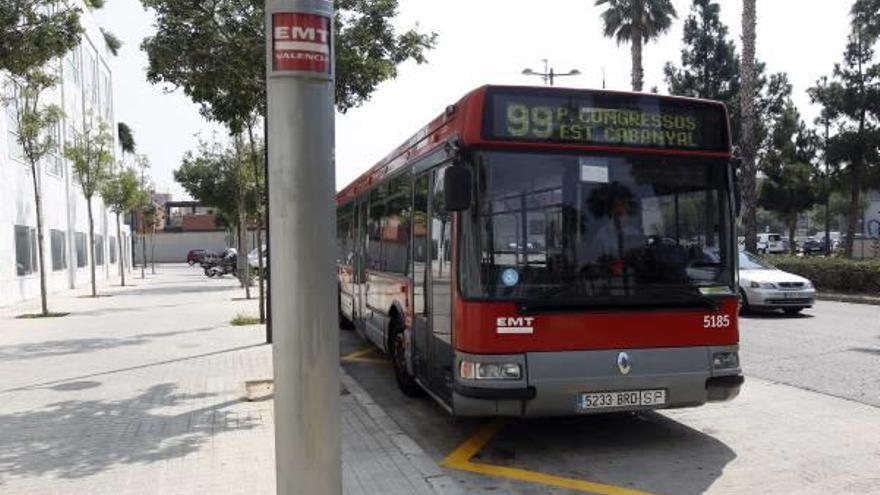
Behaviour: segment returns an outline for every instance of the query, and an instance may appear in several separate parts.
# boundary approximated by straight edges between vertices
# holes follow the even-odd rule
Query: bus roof
[[[731,153],[729,122],[727,110],[723,103],[704,99],[643,93],[536,86],[504,86],[486,85],[468,92],[457,102],[450,105],[438,116],[351,183],[337,193],[337,202],[344,202],[370,188],[375,183],[410,163],[445,145],[454,137],[463,146],[489,146],[519,149],[535,149],[576,150],[600,152],[620,152],[713,157],[728,158]],[[631,122],[639,122],[641,127],[625,130],[628,136],[648,136],[663,140],[660,122],[667,118],[692,119],[712,114],[706,130],[698,130],[696,134],[712,136],[713,149],[687,149],[668,146],[646,146],[639,144],[619,144],[624,139],[615,133],[620,142],[591,142],[587,144],[563,139],[552,141],[504,136],[488,123],[493,120],[488,114],[492,110],[488,99],[495,97],[523,99],[520,107],[528,109],[532,100],[541,102],[543,106],[530,108],[532,113],[550,110],[563,111],[563,105],[552,106],[553,102],[564,102],[570,106],[587,101],[590,105],[591,116],[614,120],[629,118]],[[650,119],[658,127],[651,131],[645,127]],[[682,128],[699,126],[682,119]],[[663,115],[664,109],[669,109],[681,115]],[[600,106],[603,100],[609,108],[595,108],[598,100]],[[698,139],[692,139],[691,143],[703,144]],[[709,133],[710,128],[719,134]]]

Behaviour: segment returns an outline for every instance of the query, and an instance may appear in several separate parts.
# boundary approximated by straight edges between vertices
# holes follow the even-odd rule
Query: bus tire
[[[424,395],[424,391],[409,372],[406,360],[406,342],[403,324],[400,321],[399,317],[395,315],[392,319],[390,326],[390,342],[389,349],[396,380],[399,388],[407,397],[420,397]]]
[[[740,310],[740,314],[747,314],[750,312],[750,308],[746,294],[744,290],[740,289],[740,297],[741,301]]]
[[[353,322],[347,318],[344,314],[342,310],[341,303],[341,287],[338,290],[338,324],[340,329],[347,330],[353,330],[354,326]]]

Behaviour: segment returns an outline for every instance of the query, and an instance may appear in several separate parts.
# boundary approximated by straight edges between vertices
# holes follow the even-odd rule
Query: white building
[[[17,142],[14,111],[4,107],[0,128],[0,306],[40,296],[40,283],[36,233],[36,221],[33,184],[29,165],[23,160],[20,146]],[[86,202],[69,163],[59,151],[47,158],[41,168],[44,251],[44,264],[47,274],[47,291],[51,293],[89,285],[88,219]],[[116,141],[116,122],[113,114],[111,57],[102,34],[86,8],[82,6],[81,22],[85,30],[80,46],[59,61],[53,62],[63,80],[54,91],[48,92],[42,99],[63,109],[65,116],[55,131],[61,143],[70,142],[83,128],[85,116],[90,112],[107,122]],[[123,243],[125,255],[124,264],[130,268],[131,239],[128,228],[124,224],[121,232],[117,232],[115,216],[105,208],[97,194],[92,200],[95,223],[96,271],[99,282],[119,275],[118,243]]]

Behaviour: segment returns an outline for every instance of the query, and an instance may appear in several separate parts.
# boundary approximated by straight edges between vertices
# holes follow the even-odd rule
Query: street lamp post
[[[272,294],[276,304],[272,303],[276,474],[278,495],[342,495],[341,446],[336,285],[332,247],[335,243],[334,122],[334,91],[333,36],[334,3],[330,0],[266,0],[268,139],[269,228],[272,233],[270,241]]]
[[[528,67],[522,71],[522,75],[531,75],[541,77],[545,84],[550,86],[554,86],[554,80],[556,77],[573,76],[579,75],[582,73],[578,70],[574,69],[564,73],[556,73],[552,67],[549,67],[548,59],[542,59],[544,66],[544,72],[537,72]]]

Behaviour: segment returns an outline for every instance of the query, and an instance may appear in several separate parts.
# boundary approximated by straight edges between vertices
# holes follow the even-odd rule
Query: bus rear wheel
[[[409,372],[406,360],[406,340],[402,325],[398,322],[394,321],[391,327],[392,333],[390,351],[395,374],[396,381],[401,391],[408,397],[419,397],[423,395],[423,391],[414,378]]]

